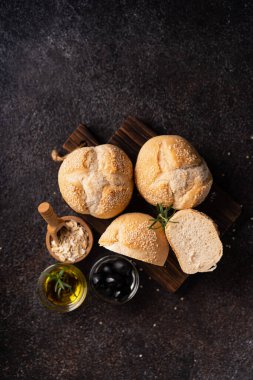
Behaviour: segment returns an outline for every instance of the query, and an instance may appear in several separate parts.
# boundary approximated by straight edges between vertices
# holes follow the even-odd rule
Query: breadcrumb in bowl
[[[60,251],[58,250],[55,242],[51,238],[50,234],[47,231],[46,238],[46,246],[50,254],[56,261],[61,262],[67,264],[73,264],[79,262],[85,258],[90,252],[92,248],[94,239],[93,238],[93,234],[88,224],[82,219],[78,217],[70,215],[72,216],[65,216],[60,218],[69,223],[70,231],[76,230],[78,236],[70,242],[69,247],[69,252],[67,252],[67,248],[66,239],[63,243],[63,247]],[[75,244],[80,244],[82,238],[83,240],[83,249],[77,252],[77,247],[75,247]],[[71,234],[67,230],[69,237]],[[82,228],[77,228],[80,226]]]

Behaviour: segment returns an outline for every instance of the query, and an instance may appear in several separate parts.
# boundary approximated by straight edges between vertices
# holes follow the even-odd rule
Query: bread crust
[[[147,141],[142,147],[138,155],[135,170],[135,183],[140,193],[148,203],[155,205],[160,202],[163,206],[168,206],[172,205],[176,209],[192,208],[203,202],[210,190],[212,183],[212,176],[205,162],[192,145],[182,137],[174,135],[163,135],[154,137]]]
[[[90,214],[98,218],[107,219],[115,216],[124,210],[127,206],[131,198],[133,191],[133,167],[130,160],[123,150],[111,144],[105,144],[94,147],[86,147],[78,149],[69,154],[60,167],[58,175],[58,180],[60,191],[64,199],[73,210],[82,214]]]
[[[104,247],[110,250],[127,256],[139,260],[156,265],[163,266],[167,258],[169,251],[169,246],[164,232],[162,227],[155,229],[149,229],[151,222],[151,215],[140,213],[128,213],[120,216],[113,221],[99,239],[99,245]],[[159,223],[154,227],[159,227]]]
[[[203,213],[196,210],[188,209],[184,209],[186,210],[181,210],[176,213],[175,214],[166,225],[165,232],[167,239],[177,258],[181,268],[185,273],[189,274],[193,274],[199,272],[206,272],[214,270],[216,267],[217,262],[221,259],[223,252],[223,247],[219,237],[219,232],[216,224],[210,217]],[[203,252],[200,258],[196,261],[191,261],[186,260],[186,256],[191,252],[183,252],[182,248],[178,250],[178,244],[175,243],[176,238],[180,241],[185,241],[185,246],[184,251],[188,249],[187,246],[187,238],[176,231],[175,223],[184,223],[184,219],[186,219],[190,214],[195,216],[198,220],[200,230],[204,228],[204,226],[208,227],[209,233],[209,237],[216,241],[217,245],[216,250],[213,251],[213,256],[207,258],[205,254],[205,246],[203,246]],[[191,242],[193,246],[199,243],[198,239],[193,232],[192,235],[192,242]],[[205,244],[211,243],[206,238]]]

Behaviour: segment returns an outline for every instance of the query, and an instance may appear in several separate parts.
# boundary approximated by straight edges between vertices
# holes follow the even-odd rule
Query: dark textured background
[[[119,380],[138,379],[216,379],[253,379],[253,334],[252,221],[253,215],[252,192],[252,172],[253,114],[252,107],[253,67],[252,43],[253,35],[253,10],[251,1],[143,1],[89,1],[1,0],[0,5],[0,21],[1,151],[1,311],[1,379],[114,379]],[[167,294],[141,272],[142,287],[133,301],[121,307],[113,307],[95,299],[69,315],[59,315],[48,312],[41,307],[34,293],[37,278],[42,270],[54,261],[49,257],[44,246],[45,225],[35,210],[40,201],[49,200],[60,214],[70,213],[57,191],[57,165],[50,160],[50,151],[54,146],[59,147],[80,121],[86,123],[103,142],[115,131],[125,117],[131,114],[146,122],[159,133],[177,133],[191,140],[210,165],[216,181],[244,207],[243,216],[224,238],[224,256],[215,272],[191,277],[177,295]]]

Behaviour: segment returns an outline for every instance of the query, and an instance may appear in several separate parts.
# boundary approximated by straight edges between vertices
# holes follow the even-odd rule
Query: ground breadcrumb
[[[58,257],[59,261],[63,262],[67,261],[72,263],[82,256],[86,254],[86,250],[88,245],[88,234],[85,228],[75,221],[71,219],[71,221],[66,222],[68,229],[64,228],[60,230],[59,237],[59,244],[58,246],[54,240],[51,241],[51,249],[54,254]]]

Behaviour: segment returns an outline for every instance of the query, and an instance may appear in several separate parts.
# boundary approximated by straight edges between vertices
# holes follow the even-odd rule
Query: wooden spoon
[[[57,245],[59,244],[59,240],[57,234],[60,230],[60,229],[64,228],[68,229],[66,222],[61,218],[58,217],[55,213],[51,205],[47,202],[43,202],[38,206],[38,210],[40,214],[47,223],[48,223],[47,228],[48,233],[51,237],[56,243]]]

